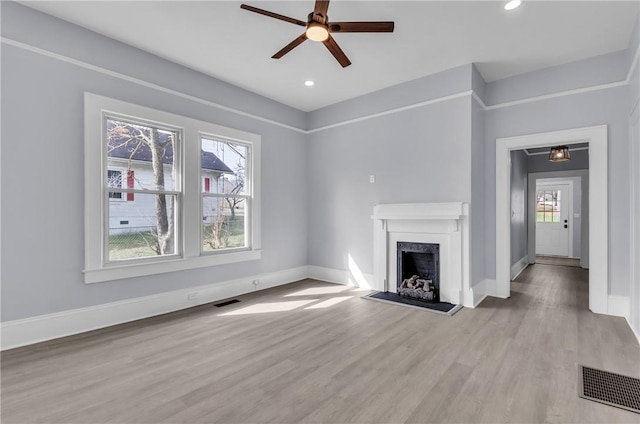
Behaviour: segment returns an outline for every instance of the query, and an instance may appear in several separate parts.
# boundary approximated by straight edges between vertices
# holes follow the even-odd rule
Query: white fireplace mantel
[[[374,206],[373,218],[379,220],[459,220],[466,215],[464,210],[465,203],[459,202],[453,202],[449,203],[427,203],[405,204],[383,204]]]
[[[438,203],[388,204],[376,205],[373,210],[374,230],[374,282],[376,290],[395,292],[397,284],[397,242],[436,243],[440,245],[440,288],[441,300],[457,304],[473,307],[473,296],[469,286],[469,204],[462,202]]]

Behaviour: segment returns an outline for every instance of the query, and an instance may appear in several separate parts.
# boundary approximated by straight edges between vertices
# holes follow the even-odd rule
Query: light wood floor
[[[576,367],[579,363],[640,378],[640,348],[623,318],[594,315],[587,310],[587,271],[576,268],[533,264],[512,285],[512,297],[507,300],[488,298],[476,309],[463,309],[452,317],[358,298],[365,292],[311,280],[241,297],[240,303],[220,308],[207,306],[17,350],[2,353],[2,423],[46,422],[51,423],[341,423],[352,422],[405,423],[449,422],[464,423],[591,423],[640,423],[640,415],[578,398]]]
[[[562,257],[546,256],[536,255],[535,262],[536,260],[536,264],[557,265],[565,266],[569,266],[580,267],[580,259],[576,259],[572,258]]]

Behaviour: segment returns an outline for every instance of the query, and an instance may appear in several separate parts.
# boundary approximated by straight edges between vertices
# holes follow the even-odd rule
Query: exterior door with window
[[[560,256],[569,257],[569,221],[568,212],[570,199],[569,198],[569,185],[543,185],[536,188],[536,255]]]

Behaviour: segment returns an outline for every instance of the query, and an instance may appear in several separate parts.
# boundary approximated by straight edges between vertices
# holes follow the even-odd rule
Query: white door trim
[[[510,297],[510,154],[511,150],[585,142],[589,142],[589,211],[590,215],[589,226],[589,309],[594,312],[607,314],[608,310],[608,184],[607,164],[608,148],[607,125],[590,127],[496,139],[496,289],[494,295],[504,298]]]
[[[637,102],[634,109],[633,109],[629,119],[629,133],[631,150],[629,155],[630,159],[631,180],[630,189],[630,221],[631,243],[630,255],[631,259],[630,264],[630,298],[629,319],[630,325],[640,343],[640,206],[640,169],[638,165],[640,162],[640,107]]]

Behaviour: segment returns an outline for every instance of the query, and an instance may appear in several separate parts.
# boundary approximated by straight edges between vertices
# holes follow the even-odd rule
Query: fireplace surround
[[[439,254],[438,287],[439,301],[473,307],[473,294],[469,287],[469,241],[468,204],[463,202],[452,202],[448,203],[386,204],[376,205],[373,212],[374,230],[374,290],[397,293],[402,275],[398,276],[398,243],[410,245],[426,244],[437,245]]]

